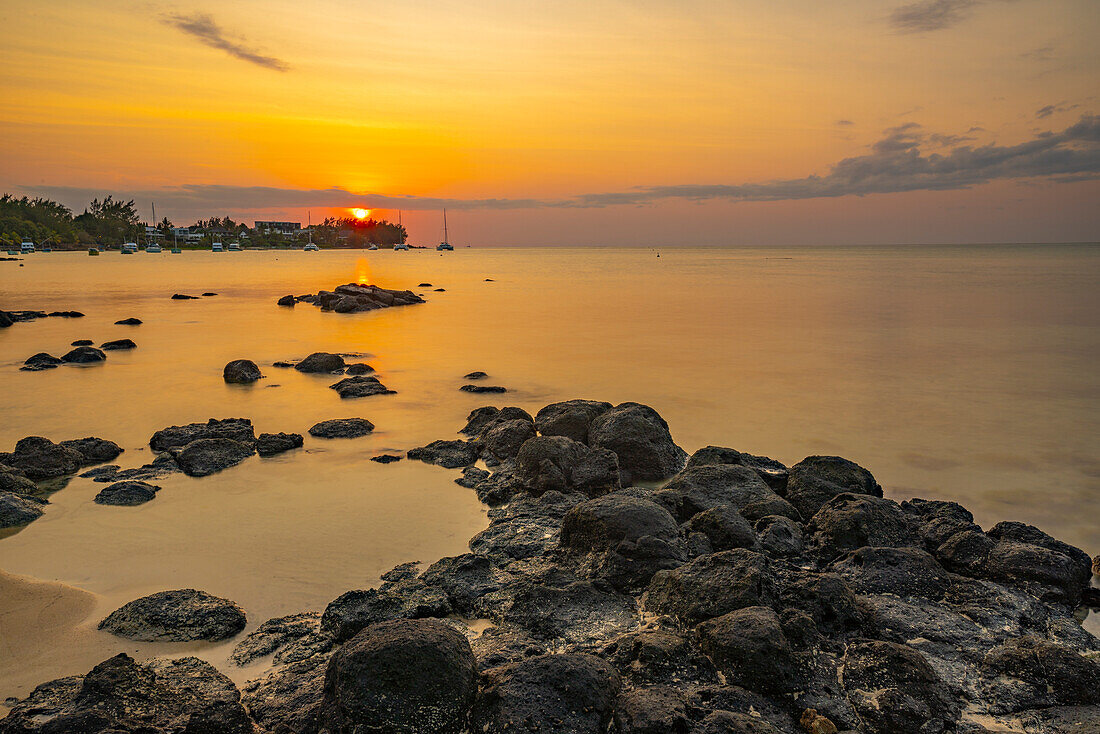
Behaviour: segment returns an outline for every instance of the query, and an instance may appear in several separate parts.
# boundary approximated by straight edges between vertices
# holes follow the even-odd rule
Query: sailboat
[[[449,242],[446,214],[446,210],[444,208],[443,213],[444,237],[442,242],[436,247],[437,251],[453,251],[454,247]]]

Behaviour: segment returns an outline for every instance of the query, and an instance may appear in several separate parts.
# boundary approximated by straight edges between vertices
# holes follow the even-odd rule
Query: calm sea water
[[[0,309],[82,310],[85,319],[45,319],[0,330],[0,451],[29,434],[60,440],[96,434],[124,445],[123,467],[147,462],[149,435],[163,426],[220,417],[249,416],[259,431],[300,431],[323,419],[363,415],[378,426],[370,437],[345,442],[306,438],[306,449],[271,459],[256,458],[209,478],[166,477],[156,500],[137,508],[102,507],[90,500],[104,485],[77,478],[53,495],[46,516],[18,532],[0,535],[0,570],[92,591],[95,607],[67,638],[63,653],[45,641],[0,658],[0,698],[56,675],[75,673],[120,650],[149,655],[186,649],[223,664],[231,645],[158,646],[119,641],[93,629],[96,621],[122,602],[164,588],[196,587],[244,605],[252,627],[269,617],[318,607],[350,588],[364,587],[397,563],[459,553],[487,520],[473,493],[452,483],[456,472],[406,461],[384,467],[366,459],[454,436],[470,409],[487,404],[522,406],[532,412],[548,402],[576,397],[649,403],[663,415],[685,450],[716,443],[794,463],[808,454],[836,453],[870,468],[892,498],[926,497],[960,501],[987,527],[1003,518],[1027,521],[1094,554],[1100,552],[1096,507],[1100,494],[1100,246],[1025,246],[784,249],[557,249],[464,249],[457,252],[262,252],[117,255],[39,254],[0,265]],[[429,299],[425,305],[354,315],[323,313],[311,306],[277,308],[275,299],[355,281],[418,290]],[[397,395],[342,401],[328,386],[333,379],[270,366],[315,351],[362,352]],[[41,350],[60,355],[81,337],[100,341],[132,337],[139,349],[109,354],[107,364],[28,373],[17,370],[24,358]],[[252,386],[224,385],[220,369],[237,357],[255,360],[268,378]],[[458,392],[463,373],[484,370],[510,393],[485,397]],[[169,295],[207,291],[220,295],[196,301],[171,301]],[[8,627],[0,635],[34,640],[35,630]],[[112,325],[130,315],[146,322],[137,328]]]

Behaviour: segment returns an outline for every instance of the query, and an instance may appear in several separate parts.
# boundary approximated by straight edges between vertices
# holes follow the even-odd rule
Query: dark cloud
[[[235,58],[269,69],[286,73],[290,68],[287,63],[277,58],[260,54],[236,41],[229,39],[223,30],[209,14],[195,13],[190,15],[170,14],[163,18],[164,23],[194,37],[207,46],[224,51]]]
[[[625,205],[646,205],[665,200],[762,202],[935,190],[963,189],[994,181],[1043,179],[1060,182],[1100,179],[1100,116],[1087,115],[1060,132],[1043,132],[1017,145],[959,145],[944,153],[923,151],[926,147],[940,148],[951,136],[927,134],[914,122],[887,129],[867,154],[841,159],[824,175],[756,183],[647,186],[620,192],[591,193],[564,199],[452,199],[355,193],[339,187],[309,190],[196,184],[148,191],[104,191],[99,189],[41,186],[21,187],[25,193],[52,197],[79,209],[85,202],[108,193],[141,200],[154,200],[170,211],[188,215],[226,211],[275,210],[309,207],[354,207],[415,210],[454,209],[510,210],[540,208],[592,208]]]
[[[1053,46],[1045,46],[1021,53],[1019,57],[1026,59],[1037,61],[1048,61],[1053,59],[1055,50]]]
[[[837,120],[835,124],[839,126],[850,126],[855,125],[853,121],[845,119],[840,119],[842,120]]]
[[[979,0],[920,0],[898,7],[889,15],[889,22],[900,33],[918,33],[939,30],[955,25],[968,17],[973,7],[979,4]]]
[[[928,141],[937,146],[944,147],[956,146],[966,142],[975,141],[975,138],[968,135],[959,135],[934,133],[928,136]]]
[[[1038,119],[1049,117],[1055,113],[1070,111],[1079,108],[1080,104],[1074,104],[1070,105],[1065,102],[1058,103],[1044,106],[1036,111],[1035,116]]]

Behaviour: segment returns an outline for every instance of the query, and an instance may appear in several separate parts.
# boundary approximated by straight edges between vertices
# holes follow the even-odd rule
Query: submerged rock
[[[131,317],[114,322],[117,325],[139,325],[143,323],[142,320],[135,317]]]
[[[42,352],[31,356],[24,361],[24,366],[38,368],[45,367],[47,368],[56,366],[63,363],[63,360],[44,352]]]
[[[287,295],[282,297],[277,300],[277,305],[291,307],[295,306],[296,302],[296,298],[292,295]]]
[[[106,356],[104,352],[93,347],[84,346],[75,348],[61,357],[62,361],[66,363],[74,363],[81,364],[101,362],[106,360]]]
[[[177,293],[172,295],[171,298],[173,300],[198,300],[200,297]]]
[[[365,363],[354,363],[347,366],[345,374],[353,376],[360,375],[366,375],[375,372],[374,368]]]
[[[356,398],[384,394],[396,394],[396,391],[388,389],[377,377],[365,375],[344,378],[329,386],[339,394],[341,398]]]
[[[161,487],[136,480],[128,480],[114,483],[101,490],[94,498],[94,502],[98,504],[122,506],[132,506],[142,504],[155,498],[156,493]]]
[[[356,313],[397,306],[424,303],[423,299],[410,291],[389,290],[372,285],[350,283],[338,286],[331,291],[321,291],[316,294],[296,297],[296,301],[308,303],[318,306],[323,310],[344,313]]]
[[[83,464],[87,465],[103,463],[111,461],[118,457],[124,451],[117,443],[96,437],[86,437],[86,438],[62,441],[60,445],[77,451],[83,458]]]
[[[413,449],[407,452],[408,458],[442,466],[446,468],[456,468],[473,465],[478,459],[477,447],[471,442],[456,440],[447,441],[439,440],[430,443],[426,446]]]
[[[180,469],[189,476],[198,477],[206,476],[236,465],[256,453],[255,444],[246,443],[227,438],[203,438],[191,442],[180,448],[173,449],[171,453]]]
[[[479,380],[484,379],[488,377],[487,373],[483,371],[476,371],[465,374],[463,379],[470,380]]]
[[[507,392],[507,388],[500,386],[494,386],[470,384],[464,384],[459,389],[464,392],[480,394],[491,393],[503,393]]]
[[[381,454],[370,458],[371,461],[383,464],[387,464],[399,461],[403,458],[399,455],[387,454]]]
[[[123,350],[133,349],[137,347],[136,343],[127,338],[128,339],[120,339],[106,342],[100,345],[100,348],[106,351]]]
[[[134,600],[114,611],[99,624],[99,628],[120,637],[140,641],[190,641],[197,640],[218,641],[234,636],[246,626],[245,612],[233,602],[193,589],[159,592]]]
[[[0,462],[20,471],[29,479],[36,482],[56,478],[75,473],[87,462],[83,454],[74,448],[53,442],[43,437],[31,436],[19,440],[11,454],[0,455]]]
[[[311,354],[301,361],[294,365],[295,369],[301,372],[308,373],[332,373],[342,371],[346,366],[343,357],[337,354],[321,352],[317,352]]]
[[[263,433],[257,438],[256,449],[259,456],[271,456],[304,446],[304,440],[302,434],[281,432],[279,433]]]
[[[321,438],[352,438],[364,436],[373,431],[375,426],[368,420],[361,418],[346,418],[342,419],[333,419],[319,422],[309,429],[310,435]]]
[[[226,383],[243,384],[248,384],[263,378],[259,368],[253,361],[245,359],[241,359],[232,361],[226,364],[223,370],[223,378]]]

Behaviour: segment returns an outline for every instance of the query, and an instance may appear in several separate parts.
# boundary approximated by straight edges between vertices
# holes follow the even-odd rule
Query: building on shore
[[[281,234],[285,236],[295,234],[302,229],[300,222],[261,221],[254,221],[254,231],[261,233],[269,233],[273,232]]]

